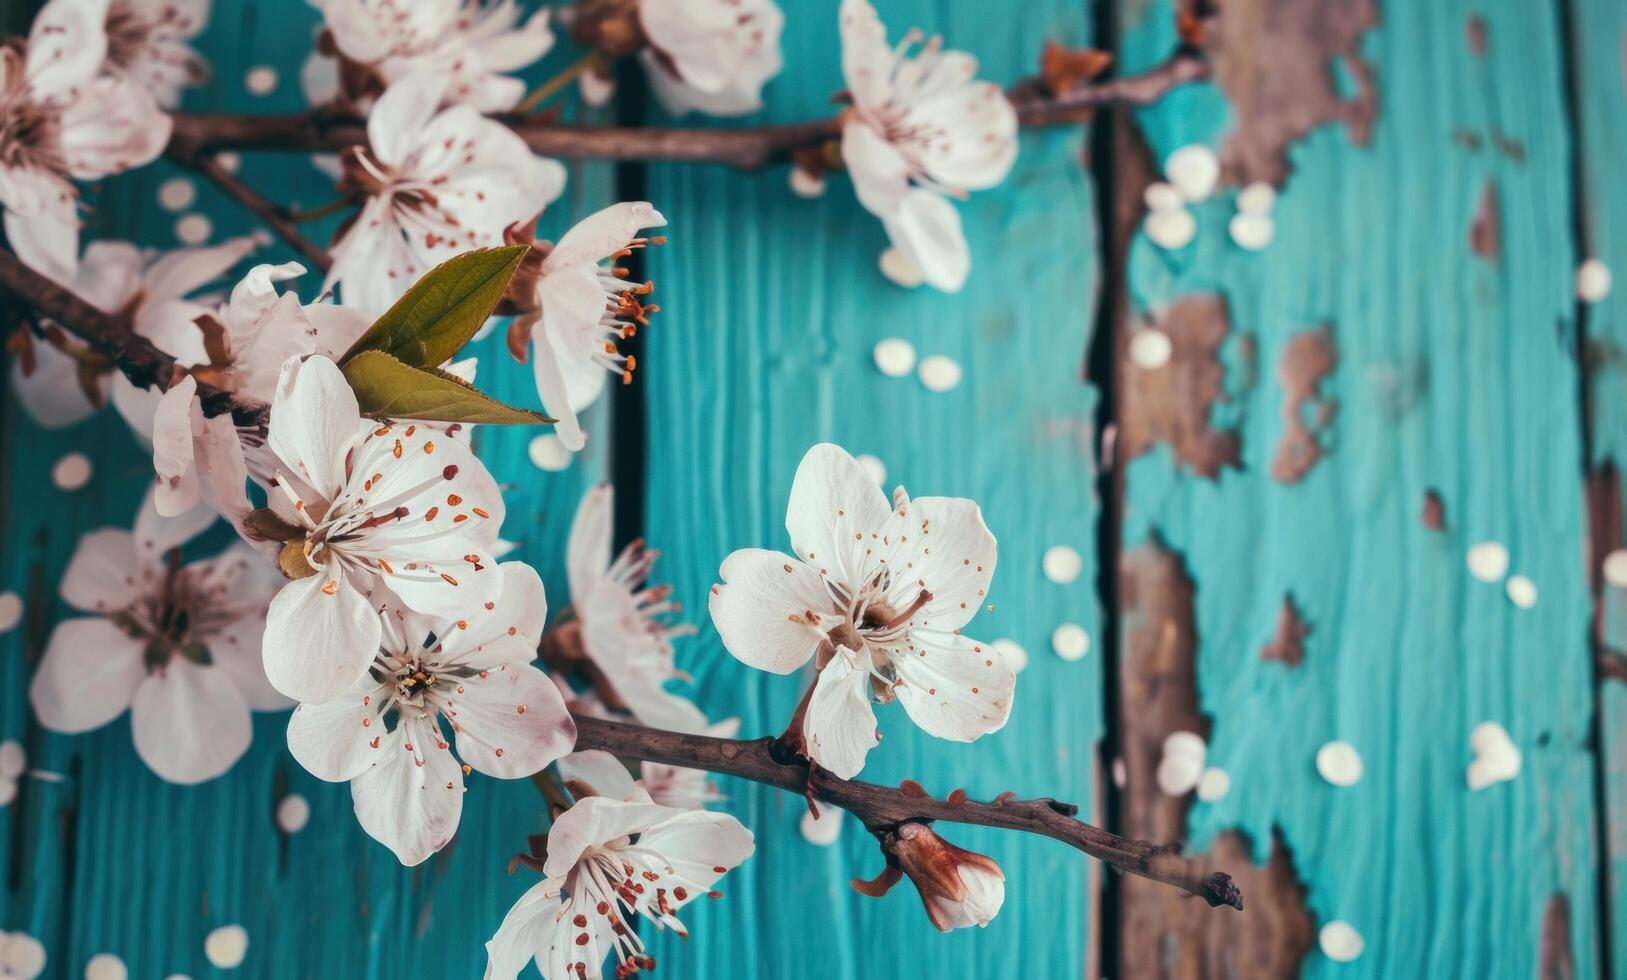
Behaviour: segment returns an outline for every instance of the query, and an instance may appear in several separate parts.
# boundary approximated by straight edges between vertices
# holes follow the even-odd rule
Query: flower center
[[[145,641],[144,662],[149,671],[160,669],[178,655],[202,665],[210,664],[212,659],[205,641],[244,614],[245,610],[222,604],[218,600],[226,586],[204,581],[201,576],[181,566],[179,550],[172,550],[165,558],[166,568],[157,588],[110,618],[132,638]]]
[[[68,177],[68,169],[61,150],[59,117],[48,105],[36,100],[29,89],[24,70],[24,55],[19,45],[0,48],[0,166],[9,169],[42,169],[64,179]]]
[[[105,29],[107,40],[107,60],[115,69],[126,70],[135,64],[152,35],[157,23],[149,20],[127,0],[115,0],[109,7],[105,22]],[[173,18],[177,13],[171,8],[165,8],[164,15]]]

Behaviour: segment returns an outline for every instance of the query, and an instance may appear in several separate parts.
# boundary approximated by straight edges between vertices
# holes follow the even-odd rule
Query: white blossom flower
[[[132,531],[110,528],[87,533],[79,542],[61,582],[62,598],[73,608],[97,615],[64,620],[52,633],[30,688],[30,701],[43,726],[57,732],[77,733],[99,728],[130,709],[135,749],[147,766],[165,780],[190,785],[224,773],[251,744],[250,710],[281,710],[290,704],[272,689],[261,669],[260,650],[267,606],[279,583],[274,569],[250,549],[238,544],[214,559],[182,563],[176,550],[216,518],[202,509],[177,519],[158,516],[150,490]]]
[[[365,331],[374,318],[364,311],[328,303],[301,304],[294,293],[277,293],[275,283],[296,277],[306,271],[298,262],[254,266],[232,290],[229,300],[211,311],[188,304],[167,304],[152,316],[149,338],[188,369],[188,374],[162,394],[150,410],[154,465],[159,479],[158,510],[170,515],[192,508],[201,498],[239,527],[249,508],[243,485],[250,476],[262,486],[269,486],[277,463],[258,428],[237,429],[229,414],[206,418],[196,395],[198,380],[257,402],[272,402],[287,358],[311,354],[337,358]]]
[[[647,245],[665,242],[664,238],[639,237],[639,229],[664,226],[666,219],[646,201],[614,204],[578,222],[554,246],[534,245],[525,283],[535,285],[533,311],[516,317],[510,329],[510,346],[520,355],[526,338],[531,340],[533,365],[538,392],[547,413],[557,419],[555,431],[566,448],[578,452],[586,443],[577,415],[602,394],[608,372],[629,383],[637,363],[616,348],[620,340],[631,337],[659,308],[641,301],[654,289],[650,283],[632,283],[614,262]],[[533,230],[509,228],[506,240],[530,242]]]
[[[522,7],[513,0],[309,0],[322,11],[336,54],[352,66],[373,73],[384,88],[414,73],[434,74],[445,82],[439,98],[446,103],[467,104],[479,112],[492,113],[513,109],[527,91],[523,80],[508,76],[540,60],[554,45],[549,8],[543,7],[522,22]],[[346,66],[333,66],[333,83],[307,93],[320,101],[338,92]],[[319,70],[308,65],[305,74],[314,77]],[[331,56],[313,55],[331,62]]]
[[[327,286],[338,285],[345,304],[383,311],[433,265],[472,248],[502,244],[504,228],[537,213],[562,192],[566,175],[559,162],[533,155],[520,136],[465,104],[435,111],[446,82],[442,76],[417,73],[392,85],[373,107],[366,124],[370,146],[346,150],[341,188],[366,195],[362,208],[334,244]]]
[[[571,751],[576,729],[556,688],[532,663],[546,618],[546,598],[538,573],[521,562],[502,565],[502,594],[454,619],[433,618],[392,606],[383,613],[379,644],[364,676],[338,697],[321,704],[300,704],[288,725],[288,745],[295,758],[319,779],[350,782],[356,815],[366,832],[390,848],[404,865],[417,865],[448,843],[459,825],[465,773],[472,769],[499,779],[530,777]],[[443,718],[454,734],[456,756],[440,722]]]
[[[106,8],[104,28],[107,37],[106,72],[144,87],[163,108],[173,109],[179,105],[182,89],[203,83],[209,75],[208,65],[188,43],[206,26],[211,0],[112,0],[103,4]]]
[[[67,287],[103,312],[129,318],[134,331],[184,363],[208,362],[194,320],[208,309],[183,297],[220,277],[257,246],[253,238],[243,237],[212,247],[179,249],[164,253],[147,252],[128,242],[96,241],[87,246]],[[133,386],[114,366],[111,360],[47,322],[41,338],[21,329],[14,340],[13,387],[24,408],[41,425],[50,429],[72,425],[90,416],[110,399],[141,440],[151,442],[153,413],[161,393]]]
[[[620,975],[654,966],[637,932],[639,916],[687,937],[687,930],[676,916],[685,904],[709,891],[718,878],[754,853],[753,834],[730,815],[708,811],[675,809],[636,799],[625,801],[590,795],[559,815],[549,833],[543,880],[520,897],[487,945],[487,979],[514,978],[533,960],[544,978],[600,978],[604,959],[614,951]]]
[[[996,544],[975,502],[962,498],[924,497],[911,500],[899,487],[892,507],[861,464],[839,447],[825,443],[811,448],[798,467],[785,522],[796,557],[759,549],[736,550],[725,559],[710,598],[710,614],[728,651],[747,665],[784,675],[813,659],[820,671],[801,723],[808,757],[842,778],[855,776],[877,740],[871,702],[900,701],[914,723],[935,737],[970,742],[1003,726],[1009,714],[1015,682],[1014,671],[990,644],[964,637],[961,631],[982,604],[996,564]]]
[[[720,116],[757,112],[762,107],[761,88],[784,66],[779,43],[785,16],[773,0],[648,0],[639,4],[639,20],[648,45],[639,53],[656,95],[668,111],[678,116],[692,110]]]
[[[172,124],[147,91],[126,79],[100,74],[110,43],[103,24],[108,0],[52,0],[36,15],[25,50],[9,46],[0,49],[0,197],[7,239],[20,260],[64,285],[73,278],[78,252],[78,194],[71,180],[96,180],[155,160],[168,141]]]
[[[868,0],[841,0],[840,17],[844,74],[853,108],[843,114],[841,151],[861,205],[881,219],[894,248],[883,260],[883,270],[902,285],[912,286],[924,281],[947,293],[961,289],[971,262],[958,211],[948,199],[999,184],[1009,172],[1017,154],[1017,113],[998,85],[975,80],[976,60],[966,53],[943,49],[940,37],[928,39],[914,57],[908,53],[922,35],[912,30],[897,48],[888,46],[885,28]]]
[[[435,618],[459,621],[500,597],[504,572],[488,554],[504,515],[504,503],[495,481],[467,446],[426,425],[363,420],[354,393],[334,362],[315,355],[302,363],[291,357],[273,403],[267,444],[276,457],[274,484],[268,493],[271,508],[288,529],[278,562],[291,580],[272,600],[263,650],[267,675],[278,690],[300,701],[320,703],[339,695],[367,675],[382,641],[379,609],[392,604]]]
[[[664,620],[680,607],[670,600],[670,586],[646,586],[646,579],[659,553],[645,548],[641,540],[632,542],[612,561],[613,488],[603,483],[587,492],[578,508],[567,543],[567,569],[574,616],[579,628],[582,652],[618,702],[643,724],[670,730],[697,731],[705,725],[705,718],[691,702],[665,689],[664,682],[684,676],[674,667],[673,638],[694,633],[690,624],[670,624]]]

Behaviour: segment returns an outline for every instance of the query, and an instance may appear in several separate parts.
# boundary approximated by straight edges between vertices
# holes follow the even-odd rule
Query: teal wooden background
[[[1235,187],[1197,207],[1197,241],[1170,253],[1137,236],[1118,269],[1101,215],[1140,193],[1128,167],[1091,165],[1084,128],[1026,133],[1010,180],[963,206],[974,271],[960,296],[896,289],[875,271],[884,236],[838,175],[820,201],[791,197],[782,171],[749,176],[714,167],[573,165],[566,197],[543,217],[544,235],[632,191],[669,216],[671,243],[649,257],[663,312],[648,334],[636,392],[590,410],[590,448],[559,473],[532,465],[529,430],[479,430],[478,449],[511,491],[506,532],[564,606],[563,538],[582,490],[614,475],[631,522],[665,553],[658,567],[701,630],[678,648],[702,706],[754,735],[782,728],[800,688],[732,661],[703,617],[720,559],[738,546],[784,547],[783,511],[797,459],[824,438],[876,457],[913,492],[977,497],[1001,543],[1000,573],[975,635],[1014,639],[1029,653],[1009,727],[971,747],[925,740],[889,709],[868,777],[918,779],[936,792],[1053,794],[1108,822],[1134,821],[1101,760],[1141,719],[1113,713],[1118,662],[1115,562],[1154,539],[1181,556],[1195,586],[1198,705],[1211,720],[1210,761],[1231,774],[1230,795],[1189,810],[1193,849],[1236,827],[1252,837],[1258,861],[1279,832],[1315,922],[1345,919],[1367,940],[1361,959],[1338,965],[1313,948],[1298,964],[1307,977],[1627,974],[1627,944],[1610,936],[1627,918],[1627,692],[1593,665],[1627,649],[1627,596],[1597,582],[1603,548],[1619,546],[1623,505],[1607,474],[1627,463],[1627,291],[1579,308],[1571,281],[1579,258],[1596,254],[1627,276],[1625,10],[1610,0],[1383,3],[1347,58],[1312,53],[1312,72],[1351,98],[1368,66],[1378,99],[1370,134],[1327,120],[1290,144],[1274,245],[1255,256],[1227,240]],[[42,733],[26,711],[26,680],[50,627],[64,612],[54,588],[79,533],[132,519],[148,464],[111,411],[65,432],[42,432],[7,398],[0,415],[0,587],[25,595],[24,625],[0,637],[0,737],[23,741],[33,767],[65,779],[29,779],[0,817],[0,927],[41,938],[54,976],[79,977],[93,954],[115,953],[135,978],[223,976],[202,955],[211,928],[241,923],[251,939],[240,977],[478,977],[484,939],[529,881],[502,873],[508,857],[541,822],[532,786],[475,780],[455,846],[409,871],[355,827],[347,789],[307,777],[283,750],[283,717],[258,716],[253,748],[225,778],[193,789],[164,785],[134,757],[126,720],[78,738]],[[906,887],[873,902],[845,884],[880,867],[873,843],[850,821],[828,849],[803,839],[798,799],[729,781],[730,808],[757,833],[758,854],[724,881],[725,900],[694,907],[688,943],[660,935],[654,949],[667,976],[1113,976],[1129,899],[1085,859],[1051,842],[957,827],[953,840],[1000,859],[1009,875],[1005,911],[988,930],[938,936]],[[1124,423],[1122,390],[1102,405],[1105,370],[1132,318],[1157,318],[1181,297],[1214,292],[1228,299],[1231,332],[1219,350],[1228,395],[1206,418],[1240,437],[1240,464],[1209,480],[1181,467],[1167,445],[1098,473],[1098,423]],[[1043,41],[1110,44],[1130,71],[1160,59],[1174,41],[1170,0],[1031,1],[1018,11],[973,0],[881,0],[892,35],[918,24],[977,54],[985,77],[1008,83],[1031,73]],[[187,108],[277,112],[301,107],[296,74],[318,16],[301,4],[219,0],[202,48],[217,70]],[[1278,363],[1291,337],[1328,326],[1339,360],[1321,390],[1338,404],[1321,459],[1298,484],[1278,483],[1270,468],[1285,422]],[[786,0],[785,70],[767,90],[763,122],[824,115],[841,83],[833,3]],[[1287,50],[1330,43],[1317,24],[1374,7],[1356,0],[1227,0],[1234,22],[1271,25],[1257,47],[1224,41],[1279,101],[1313,96],[1271,72]],[[1191,141],[1220,146],[1260,110],[1207,83],[1134,117],[1156,159]],[[177,172],[162,164],[101,186],[90,231],[170,247],[177,215],[158,206],[157,186]],[[960,362],[966,378],[946,394],[879,374],[870,360],[875,341],[892,335]],[[1463,783],[1473,725],[1503,723],[1525,758],[1519,779],[1471,794]],[[330,199],[330,183],[298,156],[247,156],[242,173],[276,199],[313,205]],[[1541,596],[1526,612],[1464,571],[1468,545],[1502,540]],[[1260,659],[1288,592],[1312,628],[1300,667]],[[492,337],[480,343],[482,387],[533,404],[529,377]],[[1357,787],[1332,788],[1314,770],[1316,747],[1337,737],[1357,746],[1367,771]],[[255,227],[201,182],[198,205],[219,238]],[[52,491],[50,467],[75,448],[97,463],[84,490]],[[1489,186],[1501,216],[1496,254],[1476,254],[1469,232]],[[1053,544],[1076,547],[1086,567],[1070,586],[1045,579],[1040,556]],[[1076,663],[1050,653],[1050,632],[1064,621],[1085,627],[1093,647]],[[1221,945],[1277,921],[1273,896],[1204,941]],[[310,825],[284,836],[273,812],[286,791],[311,801]],[[1169,944],[1164,973],[1223,975],[1188,946]],[[274,94],[249,95],[243,74],[257,64],[279,70]],[[1445,529],[1427,530],[1418,516],[1431,489],[1445,502]],[[1098,314],[1103,287],[1131,316]],[[565,42],[536,77],[573,58]]]

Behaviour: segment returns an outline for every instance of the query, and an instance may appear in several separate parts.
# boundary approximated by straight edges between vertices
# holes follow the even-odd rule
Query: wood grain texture
[[[484,969],[483,942],[529,881],[504,875],[508,859],[543,822],[539,796],[530,783],[471,778],[459,835],[451,848],[416,869],[405,869],[355,823],[347,786],[324,784],[302,771],[283,747],[287,714],[256,716],[253,746],[226,776],[199,787],[178,787],[159,781],[135,756],[126,717],[86,736],[57,736],[39,731],[27,706],[27,679],[50,624],[73,612],[57,599],[55,585],[81,533],[100,526],[129,526],[152,470],[113,410],[60,433],[41,430],[8,395],[4,407],[0,587],[29,595],[28,617],[44,625],[0,635],[0,739],[17,738],[27,746],[31,766],[68,777],[59,783],[25,778],[19,799],[0,813],[0,928],[27,931],[46,944],[49,976],[80,977],[89,958],[104,951],[121,957],[133,978],[226,976],[204,959],[203,939],[216,925],[241,924],[249,931],[250,953],[236,977],[475,977]],[[293,110],[303,105],[296,78],[319,14],[308,6],[219,0],[200,48],[217,69],[213,82],[189,96],[188,108],[240,112]],[[568,602],[561,558],[570,519],[582,491],[605,476],[607,405],[588,413],[594,443],[565,473],[542,473],[527,459],[528,442],[543,429],[477,429],[475,443],[498,480],[509,486],[504,534],[541,573],[555,611]],[[157,187],[181,171],[165,163],[104,182],[86,237],[113,237],[173,248],[177,216],[158,207]],[[278,201],[314,206],[333,198],[332,182],[300,155],[244,154],[242,176]],[[481,387],[517,404],[537,406],[530,368],[509,361],[500,332],[477,344]],[[573,165],[565,198],[547,213],[543,231],[556,237],[570,221],[609,202],[609,167]],[[193,179],[199,197],[193,209],[211,220],[216,240],[256,227],[204,181]],[[70,449],[91,456],[97,469],[87,488],[71,494],[53,490],[50,469]],[[306,796],[313,809],[309,825],[298,835],[280,835],[273,813],[289,790]],[[274,95],[259,98],[244,91],[244,72],[262,63],[277,68],[281,81]],[[307,300],[320,290],[320,275],[310,274],[293,283]],[[259,252],[261,262],[293,259],[282,247]]]
[[[667,552],[678,596],[700,613],[723,556],[741,546],[788,549],[783,515],[795,466],[808,447],[824,439],[876,456],[911,493],[975,497],[1001,546],[991,601],[965,631],[979,638],[1011,637],[1030,654],[1007,728],[972,745],[935,741],[914,730],[898,707],[878,709],[883,739],[864,775],[882,783],[913,775],[935,793],[962,786],[975,797],[1043,791],[1091,812],[1096,743],[1102,732],[1102,674],[1098,651],[1070,664],[1049,652],[1051,629],[1070,620],[1100,638],[1094,593],[1093,392],[1081,379],[1096,284],[1095,230],[1079,132],[1025,134],[1015,170],[1005,184],[960,206],[974,258],[969,284],[957,297],[894,287],[876,269],[885,240],[879,223],[859,207],[844,176],[834,175],[824,199],[803,202],[787,194],[785,173],[746,177],[716,168],[651,167],[648,197],[672,220],[670,245],[651,256],[664,312],[649,336],[650,427],[648,537]],[[757,854],[721,884],[727,897],[698,911],[688,943],[662,938],[656,956],[678,976],[1079,976],[1093,927],[1087,862],[1049,842],[975,828],[944,831],[954,843],[996,857],[1008,872],[1005,910],[989,928],[939,936],[906,884],[879,901],[856,895],[846,882],[882,867],[877,844],[851,820],[828,851],[800,836],[801,801],[774,790],[728,783],[733,809],[757,835]],[[1077,46],[1088,39],[1079,4],[1042,0],[1017,17],[1000,5],[914,1],[879,5],[894,40],[917,24],[978,55],[982,77],[1005,83],[1031,72],[1045,38]],[[827,110],[840,81],[833,3],[786,2],[785,71],[768,87],[769,120],[794,120]],[[808,679],[752,672],[726,654],[709,624],[685,656],[703,704],[717,715],[740,715],[747,736],[782,729]],[[947,353],[966,371],[957,389],[935,395],[913,378],[887,379],[872,365],[872,347],[887,336],[907,338],[922,356]],[[1071,545],[1085,556],[1085,572],[1071,585],[1052,584],[1041,574],[1041,555],[1051,545]]]
[[[1195,587],[1197,709],[1212,720],[1209,762],[1230,772],[1231,792],[1218,802],[1194,804],[1188,821],[1194,848],[1204,850],[1233,827],[1245,831],[1260,862],[1278,832],[1318,923],[1342,918],[1364,936],[1367,950],[1354,963],[1337,965],[1313,949],[1303,965],[1304,976],[1535,976],[1547,908],[1556,893],[1569,901],[1567,947],[1578,976],[1599,970],[1589,652],[1580,624],[1586,615],[1577,372],[1571,336],[1571,190],[1562,36],[1550,5],[1449,2],[1382,5],[1381,21],[1354,44],[1377,87],[1377,114],[1362,146],[1336,114],[1289,146],[1273,245],[1256,256],[1231,244],[1232,189],[1199,206],[1196,243],[1173,253],[1137,241],[1128,286],[1137,312],[1152,317],[1193,293],[1224,293],[1233,332],[1221,352],[1233,393],[1210,417],[1240,432],[1242,467],[1206,481],[1181,469],[1166,446],[1129,465],[1124,540],[1128,549],[1156,534],[1182,559]],[[1274,372],[1295,337],[1326,326],[1338,359],[1317,389],[1339,409],[1316,438],[1322,456],[1291,485],[1270,477],[1276,447],[1293,422],[1313,425],[1315,414],[1284,418],[1287,391]],[[1222,92],[1189,92],[1139,116],[1159,159],[1192,140],[1227,146],[1238,121]],[[1525,758],[1519,779],[1472,793],[1464,785],[1471,727],[1487,719],[1504,724]],[[1467,576],[1464,550],[1482,540],[1501,540],[1541,593],[1535,609],[1517,610],[1497,586]],[[1123,67],[1132,71],[1168,43],[1167,4],[1123,3]],[[1260,657],[1288,592],[1312,631],[1297,669]],[[1349,740],[1364,758],[1365,777],[1349,789],[1323,783],[1313,766],[1317,748],[1330,739]],[[1486,184],[1496,184],[1502,242],[1494,261],[1474,254],[1470,233]],[[1354,99],[1362,86],[1341,54],[1321,67],[1336,91]],[[1225,975],[1190,958],[1164,961],[1133,975]],[[1439,532],[1422,525],[1419,506],[1432,489],[1448,518]],[[1279,28],[1295,23],[1285,2],[1243,5],[1281,13]],[[1466,24],[1479,17],[1483,51],[1472,50]],[[1272,45],[1320,43],[1277,30]],[[1248,374],[1248,334],[1262,370]],[[1249,57],[1268,65],[1279,53],[1256,49]]]

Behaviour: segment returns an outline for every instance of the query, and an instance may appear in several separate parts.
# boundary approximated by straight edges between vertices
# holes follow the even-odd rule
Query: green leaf
[[[412,367],[434,369],[458,352],[484,323],[497,304],[529,246],[517,245],[474,250],[451,258],[426,273],[350,347],[340,360],[340,366],[368,350],[381,351]]]
[[[490,397],[459,378],[436,369],[422,369],[409,365],[382,351],[370,350],[357,354],[344,364],[343,371],[356,395],[362,412],[378,417],[486,424],[527,424],[550,423],[555,420],[540,413],[507,405]]]

